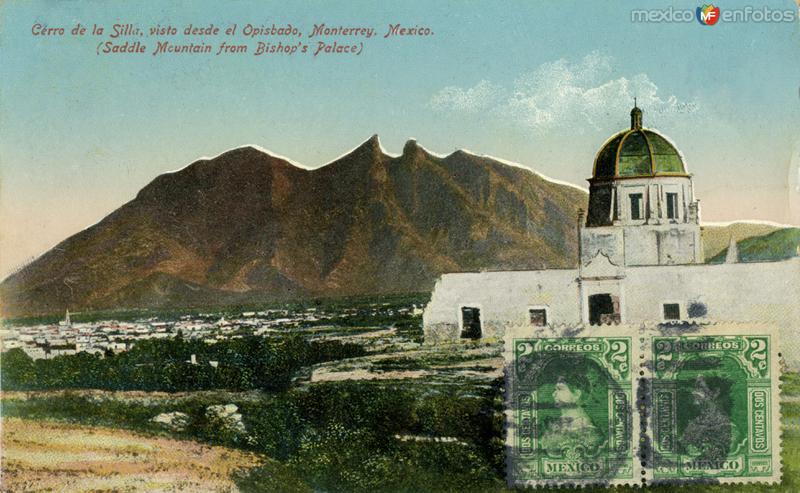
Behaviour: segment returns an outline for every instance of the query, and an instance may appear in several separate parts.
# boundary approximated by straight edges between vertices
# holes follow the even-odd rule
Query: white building
[[[800,348],[791,348],[795,333],[800,329],[800,257],[778,262],[736,263],[734,254],[722,265],[703,264],[698,200],[694,196],[692,178],[678,149],[659,133],[642,127],[642,111],[636,107],[631,111],[631,128],[612,136],[596,155],[590,186],[588,213],[579,217],[576,232],[580,242],[578,269],[444,274],[437,282],[423,317],[426,342],[472,338],[501,338],[507,326],[530,325],[532,333],[542,326],[658,323],[667,322],[773,322],[781,328],[787,360],[800,362]]]

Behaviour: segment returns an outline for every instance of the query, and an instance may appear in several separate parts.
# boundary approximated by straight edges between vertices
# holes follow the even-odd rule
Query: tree
[[[2,388],[10,390],[29,388],[37,381],[36,367],[32,359],[20,348],[14,348],[0,354],[0,372]]]

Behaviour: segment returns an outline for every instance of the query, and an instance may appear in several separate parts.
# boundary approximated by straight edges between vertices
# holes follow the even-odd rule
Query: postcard
[[[110,2],[3,1],[0,12],[0,491],[497,492],[540,486],[559,491],[652,488],[735,492],[800,490],[800,4],[791,0],[760,2],[503,2],[235,1]]]

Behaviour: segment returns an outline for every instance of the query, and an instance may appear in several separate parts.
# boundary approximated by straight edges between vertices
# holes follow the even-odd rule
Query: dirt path
[[[238,491],[230,476],[237,470],[250,468],[260,463],[260,458],[256,455],[221,447],[209,446],[193,442],[141,436],[131,432],[107,428],[25,420],[5,417],[2,421],[2,491],[40,491],[47,490],[64,492],[93,491],[140,491],[225,492]]]

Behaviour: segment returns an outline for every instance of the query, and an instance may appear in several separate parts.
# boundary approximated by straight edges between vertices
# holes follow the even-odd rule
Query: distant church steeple
[[[637,105],[636,98],[634,98],[634,108],[630,111],[631,121],[631,130],[642,129],[642,116],[643,112]]]
[[[71,323],[69,310],[67,309],[65,313],[65,316],[64,320],[58,323],[58,331],[60,336],[64,336],[67,329],[71,329]]]

